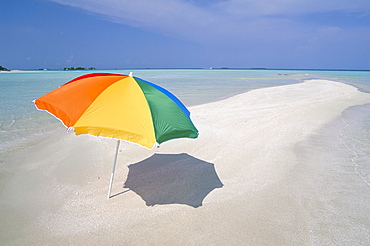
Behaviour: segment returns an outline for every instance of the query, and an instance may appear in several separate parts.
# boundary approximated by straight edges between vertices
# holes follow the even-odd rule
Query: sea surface
[[[365,92],[370,93],[370,71],[331,71],[299,70],[256,70],[206,69],[137,69],[135,70],[107,70],[85,71],[13,71],[0,73],[0,169],[14,152],[32,145],[44,138],[48,137],[50,133],[56,129],[63,131],[63,124],[47,113],[36,110],[32,101],[48,92],[81,75],[94,72],[104,72],[126,74],[130,72],[135,76],[157,84],[174,93],[187,107],[219,100],[254,89],[259,88],[299,83],[309,79],[324,79],[346,83],[354,86]],[[370,104],[352,107],[343,112],[340,120],[344,126],[341,133],[342,145],[338,148],[345,148],[348,153],[348,158],[355,167],[356,171],[366,183],[370,185]]]

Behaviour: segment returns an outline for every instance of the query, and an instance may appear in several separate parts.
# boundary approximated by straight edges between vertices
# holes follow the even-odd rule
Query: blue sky
[[[219,67],[248,68],[255,67],[278,68],[362,69],[370,69],[370,0],[201,0],[38,0],[12,0],[2,1],[0,11],[0,65],[12,69],[63,68],[73,66],[94,67],[103,69],[112,68],[196,68]]]

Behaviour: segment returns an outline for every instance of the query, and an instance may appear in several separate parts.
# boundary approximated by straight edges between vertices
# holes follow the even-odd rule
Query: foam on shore
[[[0,236],[2,242],[10,245],[35,244],[68,245],[248,245],[288,245],[335,244],[342,238],[350,244],[365,244],[369,234],[366,227],[370,207],[366,201],[370,198],[368,185],[354,172],[338,173],[333,180],[325,180],[327,159],[318,158],[312,138],[330,122],[339,117],[344,110],[351,106],[370,103],[370,94],[364,93],[349,85],[325,80],[311,80],[303,83],[253,90],[222,101],[197,106],[190,108],[192,118],[200,133],[199,139],[179,139],[166,142],[157,149],[149,150],[130,143],[122,143],[119,155],[113,192],[116,196],[108,200],[106,196],[116,140],[60,133],[14,154],[1,172],[0,208],[1,213]],[[129,170],[128,166],[150,157],[153,153],[168,154],[186,154],[213,165],[224,187],[212,190],[205,198],[202,205],[196,208],[182,204],[172,204],[148,206],[138,194],[123,187]],[[358,195],[349,199],[358,199],[358,203],[346,200],[348,181],[354,186]],[[351,204],[351,211],[342,218],[336,212],[343,211],[343,200]],[[329,228],[332,222],[342,227],[334,233],[319,234]],[[324,197],[327,193],[320,193],[320,186],[330,190],[335,202]],[[345,236],[346,227],[357,228],[356,235]],[[336,166],[331,163],[331,169],[340,170],[347,163],[340,163]],[[176,192],[182,192],[186,197],[192,190],[183,190],[176,185]],[[329,145],[336,139],[332,136],[325,145]],[[323,210],[328,211],[333,217],[328,218]],[[157,189],[155,182],[150,189]]]

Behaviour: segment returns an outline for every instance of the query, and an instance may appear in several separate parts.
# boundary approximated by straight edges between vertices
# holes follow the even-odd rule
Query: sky
[[[370,69],[370,0],[77,0],[1,0],[0,9],[0,65],[9,69],[59,69],[67,67],[94,67],[98,69],[149,68],[207,68],[212,67],[251,68],[338,69]]]

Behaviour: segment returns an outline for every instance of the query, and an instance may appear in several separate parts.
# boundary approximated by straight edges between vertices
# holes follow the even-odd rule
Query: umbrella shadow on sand
[[[136,193],[145,201],[147,206],[153,206],[159,204],[183,204],[191,206],[195,208],[201,206],[204,199],[213,189],[224,187],[216,172],[213,164],[201,160],[184,153],[182,154],[156,154],[138,163],[129,165],[129,172],[124,187],[129,189]]]

